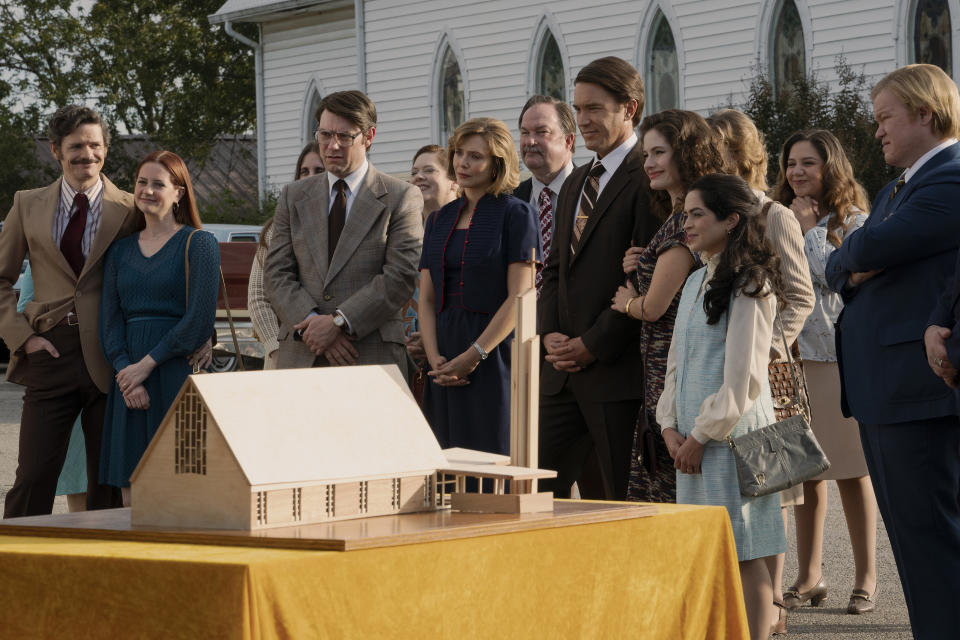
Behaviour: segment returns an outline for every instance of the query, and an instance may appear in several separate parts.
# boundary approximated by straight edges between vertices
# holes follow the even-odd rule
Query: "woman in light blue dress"
[[[66,495],[68,511],[73,512],[86,510],[86,496],[87,484],[85,442],[79,416],[73,426],[66,456],[58,481],[56,491],[57,496]],[[17,312],[22,313],[27,304],[34,299],[34,284],[29,264],[22,278],[20,293],[17,305]]]
[[[685,199],[687,246],[701,255],[707,265],[691,274],[682,291],[667,363],[664,391],[657,406],[657,419],[677,473],[677,503],[725,506],[729,515],[736,544],[747,614],[753,640],[767,638],[770,632],[769,605],[774,594],[767,562],[786,548],[778,494],[754,498],[740,495],[735,463],[727,440],[775,422],[767,371],[780,283],[778,260],[765,240],[760,201],[744,180],[736,176],[712,174],[695,181]]]

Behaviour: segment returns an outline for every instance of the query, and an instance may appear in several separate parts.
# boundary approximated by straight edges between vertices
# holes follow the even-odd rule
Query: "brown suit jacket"
[[[84,361],[91,378],[105,394],[113,377],[112,368],[103,354],[98,334],[99,310],[104,254],[112,242],[135,231],[138,222],[133,209],[133,196],[120,190],[102,175],[104,185],[101,222],[80,276],[76,276],[53,239],[53,227],[59,201],[62,177],[47,187],[17,192],[0,234],[0,334],[12,352],[6,380],[24,385],[24,372],[18,352],[30,336],[48,331],[73,310],[77,313]],[[12,287],[20,276],[22,262],[29,255],[36,294],[22,314],[16,312],[17,296]]]
[[[356,336],[355,346],[360,355],[357,364],[397,364],[403,372],[406,368],[401,310],[413,293],[422,243],[422,195],[414,186],[377,171],[371,163],[363,182],[356,194],[336,249],[328,263],[328,235],[329,175],[325,173],[288,184],[281,193],[275,213],[274,232],[264,270],[264,289],[280,321],[278,368],[311,367],[316,357],[305,344],[295,339],[293,328],[313,310],[329,315],[339,308],[347,318]]]
[[[578,250],[571,261],[570,248],[574,218],[579,207],[580,195],[592,162],[576,168],[564,183],[559,195],[555,215],[553,246],[543,272],[543,286],[538,308],[538,326],[541,337],[556,331],[571,337],[581,337],[586,347],[598,360],[579,372],[569,375],[546,363],[541,372],[541,393],[547,395],[558,394],[569,379],[574,388],[599,402],[643,398],[642,367],[640,351],[641,324],[610,308],[612,298],[625,279],[622,267],[622,258],[628,247],[646,245],[660,226],[660,222],[649,210],[649,183],[644,170],[639,142],[629,153],[605,186],[583,232]]]

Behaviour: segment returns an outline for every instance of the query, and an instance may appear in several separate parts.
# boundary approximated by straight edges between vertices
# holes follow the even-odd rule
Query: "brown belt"
[[[75,312],[71,311],[62,319],[58,322],[56,326],[79,326],[79,320],[77,315]]]

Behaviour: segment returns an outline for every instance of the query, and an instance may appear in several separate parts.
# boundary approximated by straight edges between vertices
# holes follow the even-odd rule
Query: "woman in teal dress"
[[[202,231],[189,174],[183,161],[170,151],[158,151],[146,157],[138,169],[134,195],[136,210],[144,217],[145,229],[113,244],[106,255],[100,313],[100,337],[107,360],[111,362],[117,374],[109,392],[101,457],[100,482],[123,488],[125,506],[129,504],[129,481],[132,473],[189,373],[197,351],[210,337],[214,327],[219,279],[219,248],[214,236]],[[185,264],[189,262],[189,283]]]
[[[695,181],[685,199],[687,219],[684,225],[689,249],[699,252],[707,265],[689,276],[682,292],[667,362],[664,390],[657,407],[657,420],[677,472],[677,503],[725,506],[730,518],[736,546],[748,620],[753,640],[766,639],[770,632],[769,609],[774,587],[766,562],[787,548],[780,513],[779,494],[752,498],[741,496],[734,459],[726,438],[752,432],[775,421],[767,371],[780,283],[778,260],[765,240],[759,200],[744,180],[736,176],[712,174]]]

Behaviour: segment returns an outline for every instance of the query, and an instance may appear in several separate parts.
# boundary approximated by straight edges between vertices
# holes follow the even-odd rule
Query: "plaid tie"
[[[599,178],[605,172],[605,167],[601,164],[599,160],[596,160],[593,167],[590,171],[584,187],[574,228],[571,244],[570,254],[572,259],[579,248],[580,240],[585,227],[594,210],[599,190]]]
[[[540,234],[542,243],[542,258],[543,262],[538,266],[536,274],[536,286],[538,297],[542,287],[542,269],[548,257],[552,241],[553,223],[553,215],[552,204],[550,196],[551,193],[549,187],[544,187],[541,192],[538,199]]]
[[[892,201],[897,194],[899,190],[903,187],[906,181],[905,177],[905,173],[901,174],[901,175],[896,183],[894,188],[890,196],[890,198]]]

